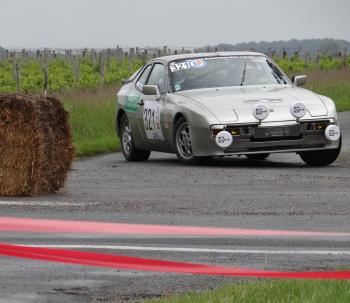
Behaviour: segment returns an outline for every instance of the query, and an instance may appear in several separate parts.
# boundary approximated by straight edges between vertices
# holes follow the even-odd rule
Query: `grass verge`
[[[269,281],[260,281],[233,285],[224,287],[214,291],[210,291],[200,294],[196,294],[192,293],[188,294],[149,301],[149,303],[206,303],[210,302],[215,303],[226,303],[230,302],[237,303],[258,303],[262,302],[277,303],[305,302],[310,303],[320,303],[325,302],[345,303],[350,302],[350,281],[329,281],[307,280],[271,280]]]
[[[319,94],[330,97],[335,103],[338,111],[350,111],[350,69],[345,68],[343,69],[334,70],[326,71],[320,70],[308,71],[304,72],[308,75],[308,83],[306,88],[311,90]]]
[[[70,112],[70,121],[73,133],[73,140],[77,156],[86,156],[94,154],[119,150],[120,144],[115,132],[115,94],[119,88],[112,86],[94,90],[79,91],[64,93],[59,96],[65,107]]]

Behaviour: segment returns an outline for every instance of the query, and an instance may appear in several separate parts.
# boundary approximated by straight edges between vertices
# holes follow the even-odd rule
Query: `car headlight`
[[[211,131],[211,135],[215,137],[219,132],[223,131],[226,127],[226,125],[213,125],[210,127]]]

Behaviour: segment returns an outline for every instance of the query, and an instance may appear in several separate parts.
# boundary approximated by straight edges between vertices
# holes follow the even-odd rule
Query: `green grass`
[[[73,141],[75,148],[76,156],[84,156],[93,155],[99,153],[115,151],[119,150],[120,146],[119,140],[116,135],[115,128],[115,98],[114,96],[117,90],[117,87],[110,87],[101,90],[76,92],[71,93],[61,96],[61,100],[63,101],[65,108],[70,112],[70,122],[73,134]]]
[[[314,303],[338,302],[346,303],[350,302],[350,281],[333,281],[289,280],[271,280],[269,281],[261,281],[238,284],[224,287],[214,291],[209,291],[199,294],[193,293],[148,301],[150,303],[227,303],[259,303],[263,302],[276,303],[289,303],[293,302]]]
[[[346,68],[347,69],[339,69],[326,71],[322,70],[306,71],[302,72],[308,75],[308,83],[305,87],[319,94],[327,96],[331,98],[336,104],[338,111],[350,111],[350,69]]]
[[[338,112],[345,111],[349,111],[350,109],[350,83],[348,84],[337,84],[320,87],[313,87],[310,85],[307,87],[309,88],[315,92],[322,95],[330,97],[336,103],[336,107]]]

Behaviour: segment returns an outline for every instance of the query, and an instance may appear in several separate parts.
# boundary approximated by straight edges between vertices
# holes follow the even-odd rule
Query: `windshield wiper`
[[[283,81],[283,84],[287,84],[287,80],[286,82],[285,78],[279,69],[269,61],[267,59],[266,61],[267,63],[270,67],[272,71],[272,74],[276,79],[279,84],[282,84]]]
[[[240,86],[243,86],[245,80],[246,70],[247,65],[247,61],[245,59],[244,69],[242,73],[241,82]]]

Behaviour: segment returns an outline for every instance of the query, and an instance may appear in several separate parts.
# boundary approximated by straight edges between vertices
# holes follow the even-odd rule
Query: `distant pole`
[[[80,58],[75,54],[73,54],[72,64],[73,66],[73,70],[74,76],[76,81],[79,81],[80,73]]]
[[[19,66],[18,62],[15,62],[14,71],[14,76],[16,84],[16,90],[18,94],[20,91],[20,79],[19,70]]]
[[[48,69],[46,64],[43,68],[44,82],[44,95],[45,99],[47,97],[48,81]]]
[[[343,66],[346,67],[347,65],[347,48],[344,49],[343,62]]]
[[[130,74],[132,71],[132,58],[133,57],[129,56],[128,61],[128,68]]]
[[[107,75],[110,71],[110,66],[111,54],[111,50],[109,47],[107,50],[106,68]]]
[[[284,48],[283,51],[282,55],[283,59],[286,59],[287,55],[287,52]]]
[[[22,63],[24,63],[26,59],[26,51],[27,50],[23,49],[21,51],[21,59]]]
[[[316,63],[319,64],[320,60],[320,52],[318,49],[316,56]]]
[[[104,60],[103,51],[101,51],[99,55],[100,66],[101,82],[101,86],[105,85],[104,84],[104,78],[105,74],[104,67]]]

